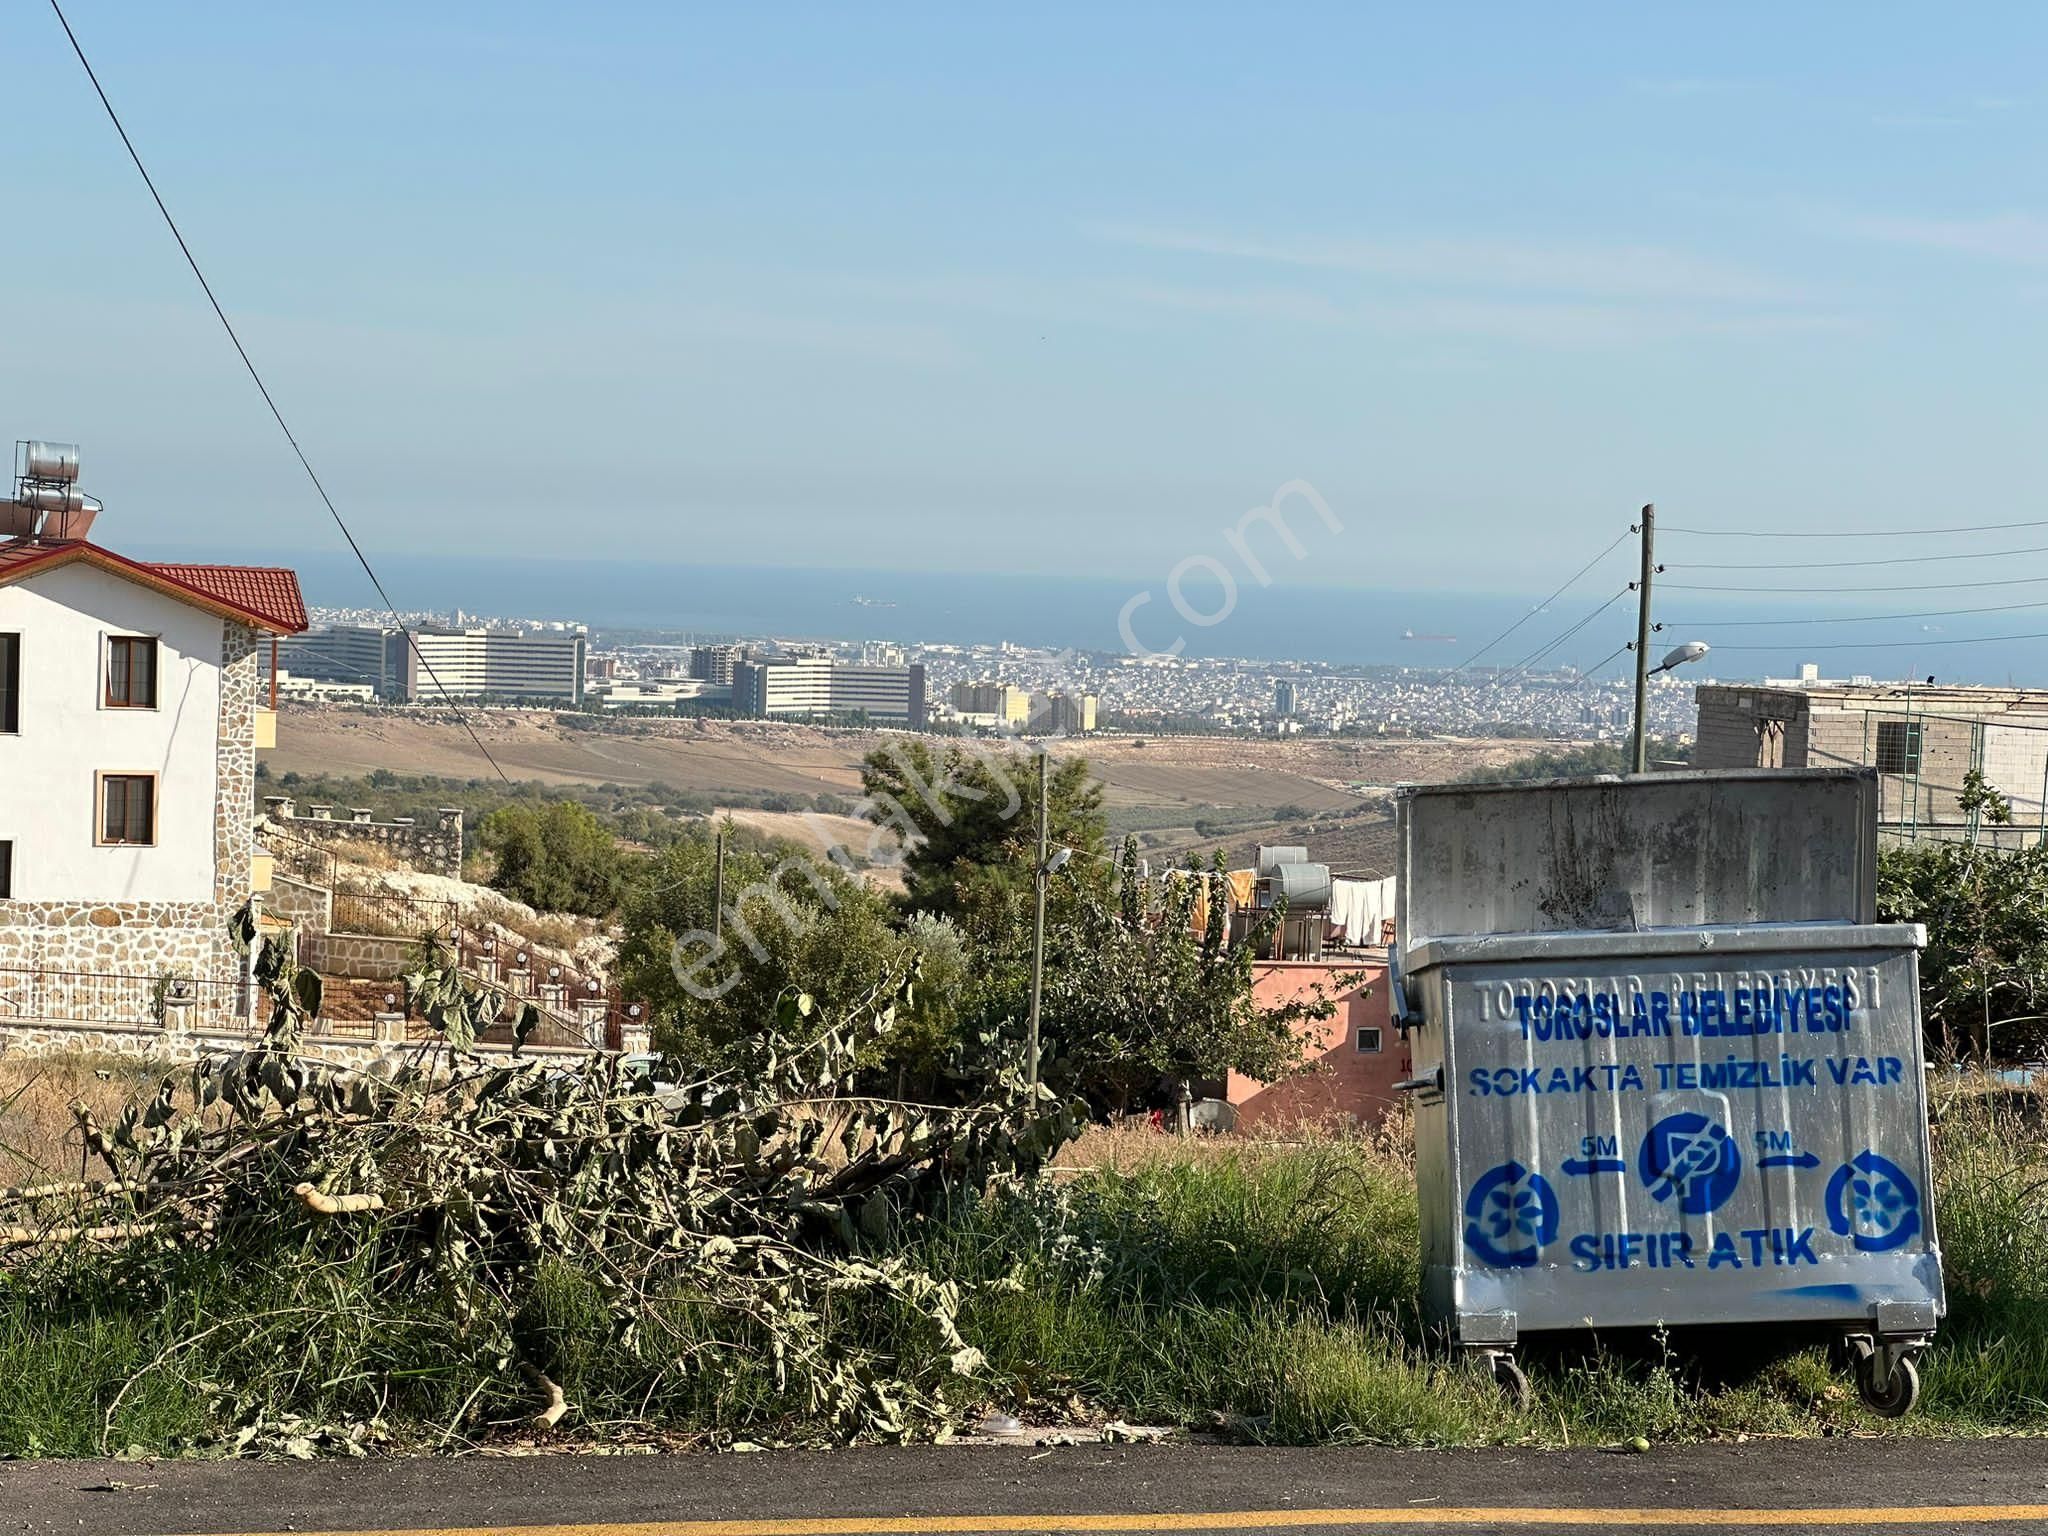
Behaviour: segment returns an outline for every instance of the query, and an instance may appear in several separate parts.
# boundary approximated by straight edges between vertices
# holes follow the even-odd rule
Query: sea
[[[1598,675],[1621,675],[1636,622],[1634,597],[1610,577],[1545,602],[1544,593],[1478,593],[1332,586],[1234,576],[1227,587],[1212,571],[1189,575],[1177,610],[1163,573],[1149,579],[973,572],[880,571],[488,556],[408,556],[376,559],[389,596],[401,610],[583,622],[600,633],[664,630],[693,639],[745,637],[1047,648],[1116,653],[1181,646],[1182,655],[1438,670],[1462,664],[1596,667]],[[1706,640],[1714,651],[1684,675],[1733,679],[1796,675],[1801,662],[1814,662],[1823,676],[2048,685],[2048,601],[1995,612],[1925,616],[1925,611],[1996,605],[1999,595],[1887,593],[1882,606],[1833,598],[1818,589],[1751,596],[1658,589],[1656,655],[1684,640]],[[362,570],[344,550],[293,557],[309,603],[330,608],[378,606]]]

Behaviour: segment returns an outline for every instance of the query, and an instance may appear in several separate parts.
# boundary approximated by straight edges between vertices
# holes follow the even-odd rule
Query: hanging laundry
[[[1359,880],[1340,878],[1333,880],[1329,919],[1331,926],[1341,931],[1343,942],[1354,947],[1378,947],[1383,941],[1383,927],[1394,918],[1396,881],[1393,876],[1377,880]]]

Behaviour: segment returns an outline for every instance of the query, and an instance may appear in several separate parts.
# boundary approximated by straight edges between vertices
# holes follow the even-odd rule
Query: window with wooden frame
[[[109,708],[154,709],[157,704],[157,639],[150,637],[112,636],[107,643],[104,703]]]
[[[102,845],[145,846],[154,845],[157,779],[155,774],[103,774],[100,779],[100,841]]]
[[[20,671],[20,636],[17,632],[0,634],[0,734],[17,734],[19,730]]]

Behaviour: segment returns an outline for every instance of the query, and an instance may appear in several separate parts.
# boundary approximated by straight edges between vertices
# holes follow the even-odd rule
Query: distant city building
[[[956,714],[969,718],[971,722],[1001,729],[1021,728],[1029,721],[1031,709],[1030,695],[1024,690],[1006,683],[963,681],[954,685],[950,694],[950,704]]]
[[[406,692],[406,646],[402,630],[392,625],[332,624],[279,641],[279,663],[298,680],[367,686],[381,699],[402,699]]]
[[[1297,690],[1294,682],[1284,678],[1275,680],[1273,690],[1275,715],[1283,718],[1293,716],[1297,711]]]
[[[1871,767],[1880,774],[1879,831],[1889,841],[1980,839],[2014,844],[2039,841],[2048,827],[2048,691],[1980,686],[1826,680],[1809,665],[1798,679],[1766,679],[1762,684],[1708,684],[1697,686],[1698,726],[1693,765],[1702,768]],[[1995,826],[1960,805],[1965,776],[1973,770],[2010,802],[2011,821]]]
[[[588,656],[585,666],[586,681],[591,682],[609,681],[617,677],[619,670],[619,659],[616,655]]]
[[[684,678],[660,678],[656,679],[617,679],[593,685],[586,696],[607,711],[639,706],[672,706],[679,703],[710,705],[730,704],[733,690],[700,679]]]
[[[1046,734],[1085,734],[1095,730],[1098,700],[1094,694],[1071,694],[1060,691],[1032,695],[1030,725],[1035,732]]]
[[[735,667],[749,654],[744,646],[729,644],[694,646],[689,655],[688,676],[724,687],[731,687],[735,680]]]
[[[580,705],[584,696],[587,636],[580,628],[512,629],[458,629],[422,625],[413,630],[413,650],[407,659],[405,697],[414,702],[432,702],[442,699],[495,699]]]
[[[741,661],[734,668],[733,701],[736,712],[757,717],[812,716],[859,712],[875,720],[900,721],[920,730],[927,722],[924,666],[876,667],[839,663],[828,654]]]

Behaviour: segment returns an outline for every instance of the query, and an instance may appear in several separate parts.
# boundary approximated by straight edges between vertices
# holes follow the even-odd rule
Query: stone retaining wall
[[[419,940],[412,938],[308,932],[305,937],[303,963],[325,975],[372,981],[389,981],[417,968],[421,953]]]
[[[422,825],[410,820],[376,822],[368,809],[352,808],[312,805],[302,815],[291,796],[265,796],[266,815],[290,835],[324,846],[340,841],[373,842],[389,847],[402,862],[427,872],[454,878],[462,877],[464,850],[462,815],[460,808],[440,808],[433,825]]]

